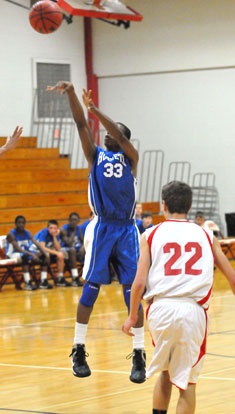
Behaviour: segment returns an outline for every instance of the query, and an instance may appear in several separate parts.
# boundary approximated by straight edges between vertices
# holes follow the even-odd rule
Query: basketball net
[[[116,3],[116,4],[120,4],[122,3],[118,0],[83,0],[84,3],[90,5],[96,6],[97,7],[102,6],[106,6],[110,5],[111,6]]]

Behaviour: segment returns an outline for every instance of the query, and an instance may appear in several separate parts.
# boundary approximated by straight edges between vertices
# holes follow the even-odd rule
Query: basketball
[[[55,3],[49,0],[43,0],[36,2],[30,11],[29,16],[30,23],[33,28],[38,32],[42,34],[46,34],[51,33],[57,30],[60,26],[62,22],[63,18],[63,14],[59,6]]]

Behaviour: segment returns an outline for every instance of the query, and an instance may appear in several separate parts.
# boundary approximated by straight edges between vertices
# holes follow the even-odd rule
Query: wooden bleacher
[[[153,224],[155,225],[165,221],[165,219],[164,215],[159,214],[160,212],[160,202],[143,202],[142,205],[142,210],[143,212],[147,211],[152,213],[153,215]]]
[[[87,169],[70,169],[69,159],[60,157],[58,149],[40,149],[36,148],[37,141],[35,137],[21,138],[16,148],[3,156],[0,163],[0,212],[1,216],[0,227],[0,235],[7,234],[14,226],[14,220],[16,216],[20,214],[25,216],[27,223],[26,228],[34,234],[47,225],[48,219],[57,219],[61,225],[67,222],[69,214],[74,211],[78,212],[82,221],[86,220],[89,216],[90,209],[88,205],[87,193],[88,181],[87,177],[88,173]],[[6,139],[0,137],[0,146],[3,145]]]
[[[82,221],[86,220],[89,216],[90,209],[88,205],[87,187],[88,189],[87,169],[70,169],[69,159],[60,157],[58,149],[36,148],[37,141],[36,137],[28,137],[26,138],[21,138],[16,148],[3,156],[0,163],[0,211],[1,215],[0,228],[0,235],[7,234],[10,229],[14,227],[14,220],[16,216],[20,214],[25,216],[27,221],[26,228],[34,234],[45,226],[46,226],[48,219],[57,219],[60,225],[66,223],[69,215],[73,211],[78,212]],[[159,215],[160,209],[160,202],[143,203],[143,211],[151,211],[153,214],[153,224],[157,224],[165,219],[163,215]],[[0,137],[0,146],[5,143],[6,138]]]

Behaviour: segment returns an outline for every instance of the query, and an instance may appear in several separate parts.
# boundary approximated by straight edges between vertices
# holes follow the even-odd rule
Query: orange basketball
[[[52,1],[48,0],[41,0],[34,4],[34,5],[30,11],[29,16],[30,23],[33,28],[38,32],[42,34],[46,34],[51,33],[58,29],[62,22],[63,18],[63,14],[60,8],[57,4]]]

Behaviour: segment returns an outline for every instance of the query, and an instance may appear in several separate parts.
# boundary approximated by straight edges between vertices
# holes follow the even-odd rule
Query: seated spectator
[[[138,202],[136,202],[135,213],[135,219],[142,220],[142,203]]]
[[[135,216],[136,224],[139,230],[139,231],[141,235],[144,231],[144,229],[142,221],[142,204],[138,202],[136,203],[135,212]]]
[[[91,211],[89,216],[89,220],[88,220],[84,222],[80,225],[80,228],[82,232],[84,238],[86,227],[87,229],[88,224],[92,221],[95,216],[93,212]]]
[[[153,227],[152,220],[152,213],[150,212],[144,212],[142,215],[142,222],[144,230],[145,232],[145,230],[151,228],[149,227]]]
[[[58,280],[55,286],[62,287],[67,287],[71,286],[71,283],[67,282],[64,277],[63,273],[64,269],[64,259],[68,259],[70,251],[68,253],[65,249],[61,249],[60,229],[59,229],[57,220],[49,220],[46,228],[43,229],[36,234],[34,238],[38,241],[43,248],[49,253],[50,257],[50,263],[57,263],[58,273]],[[46,284],[47,280],[44,281],[46,288],[47,282]],[[75,249],[74,252],[75,256]]]
[[[198,226],[203,226],[205,221],[204,213],[201,211],[199,211],[195,214],[194,223],[200,225]]]
[[[45,251],[41,245],[33,238],[30,232],[25,229],[26,221],[25,216],[20,215],[15,218],[15,228],[8,233],[7,238],[6,254],[8,258],[17,260],[17,263],[22,263],[23,274],[24,282],[24,290],[33,290],[37,289],[37,286],[33,284],[30,278],[29,266],[32,262],[32,264],[41,264],[41,281],[40,288],[42,284],[45,277],[47,280],[47,266],[49,262],[49,255]],[[35,245],[38,251],[30,250],[32,243]],[[48,284],[51,288],[53,287]]]
[[[76,261],[83,263],[84,261],[85,252],[83,244],[83,234],[81,229],[78,224],[80,220],[80,216],[76,212],[72,212],[69,216],[68,224],[66,224],[61,227],[60,236],[62,241],[61,246],[68,251],[72,249],[71,248],[75,249],[75,254],[71,258],[71,264],[70,262],[71,268],[72,277],[73,279],[72,286],[83,286],[83,283],[79,279],[78,270],[76,266]]]
[[[152,221],[152,213],[150,212],[143,212],[141,218],[142,216],[142,220],[136,220],[136,224],[139,230],[140,234],[144,233],[145,230],[153,226]]]
[[[214,221],[210,220],[205,220],[204,214],[202,211],[198,211],[195,215],[195,217],[194,222],[205,229],[205,230],[209,230],[213,231],[214,236],[217,237],[221,237],[221,233],[219,228],[217,224]]]

